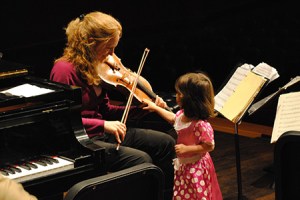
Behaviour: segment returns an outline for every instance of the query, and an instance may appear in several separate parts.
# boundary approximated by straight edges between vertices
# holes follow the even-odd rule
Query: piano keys
[[[19,69],[14,77],[12,68],[8,73],[1,73],[1,59],[0,64],[0,173],[21,183],[28,192],[36,196],[39,200],[60,198],[65,191],[78,182],[86,179],[101,175],[105,173],[104,164],[104,148],[95,145],[88,137],[82,124],[80,111],[81,105],[81,92],[80,88],[70,86],[52,82],[48,80],[32,76],[27,73],[19,73],[27,71]],[[3,92],[25,84],[52,91],[48,93],[35,94],[30,96],[26,96],[21,94],[10,94]],[[25,90],[20,92],[30,92]],[[29,166],[31,170],[27,170]]]
[[[21,183],[24,182],[49,175],[65,171],[70,169],[74,169],[74,162],[67,159],[56,156],[43,156],[30,161],[22,161],[16,164],[10,164],[1,169],[0,168],[0,173],[2,173],[2,175],[6,177],[14,180]]]

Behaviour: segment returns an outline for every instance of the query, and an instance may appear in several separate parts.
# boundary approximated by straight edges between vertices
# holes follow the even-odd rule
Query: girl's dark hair
[[[204,120],[216,116],[214,109],[214,103],[215,105],[214,96],[214,89],[212,83],[210,79],[206,74],[202,72],[203,73],[187,73],[181,76],[176,80],[175,85],[175,90],[183,95],[181,99],[181,107],[184,111],[184,113],[188,118],[195,119],[200,119]]]

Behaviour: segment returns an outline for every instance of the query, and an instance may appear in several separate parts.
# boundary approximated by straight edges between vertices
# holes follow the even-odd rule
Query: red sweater
[[[124,111],[124,106],[119,106],[113,105],[109,103],[109,98],[105,90],[103,88],[101,95],[97,96],[92,86],[88,85],[85,80],[80,77],[79,73],[77,73],[73,64],[65,61],[57,61],[53,67],[50,74],[50,80],[61,83],[80,87],[82,92],[82,108],[81,112],[82,120],[83,125],[87,132],[90,137],[97,135],[102,135],[104,131],[104,119],[109,120],[121,120],[122,115]]]

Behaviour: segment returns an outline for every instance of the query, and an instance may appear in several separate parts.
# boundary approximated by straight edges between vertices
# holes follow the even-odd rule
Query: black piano
[[[81,90],[78,88],[56,83],[47,80],[32,76],[27,67],[1,60],[0,63],[0,173],[21,183],[28,192],[36,196],[39,200],[44,199],[62,199],[63,194],[73,185],[83,180],[104,174],[104,149],[91,142],[86,133],[81,121],[80,108],[81,110]]]

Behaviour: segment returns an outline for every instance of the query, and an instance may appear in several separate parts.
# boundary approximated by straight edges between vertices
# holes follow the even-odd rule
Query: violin
[[[137,74],[124,66],[121,62],[121,58],[120,60],[115,54],[108,56],[105,62],[101,64],[100,68],[99,73],[100,78],[106,83],[113,86],[119,90],[123,93],[127,90],[127,92],[133,93],[133,95],[141,104],[145,98],[149,100],[154,101],[157,95],[154,93],[150,84],[144,77],[140,76],[138,76],[138,77],[135,89],[134,87],[134,83],[137,77]]]
[[[117,88],[125,89],[130,92],[129,98],[122,117],[121,122],[126,123],[128,115],[130,105],[134,96],[140,103],[143,103],[143,100],[146,99],[153,101],[155,100],[157,95],[153,92],[150,83],[144,78],[140,75],[142,67],[144,63],[142,61],[137,74],[128,69],[122,64],[120,59],[114,54],[108,56],[105,62],[100,65],[99,74],[100,78],[105,82]],[[120,144],[119,142],[115,150],[119,150]],[[143,57],[144,58],[145,52],[147,52],[146,55],[150,51],[146,48]],[[166,108],[171,111],[169,107]],[[141,60],[144,61],[146,60],[144,59]]]

